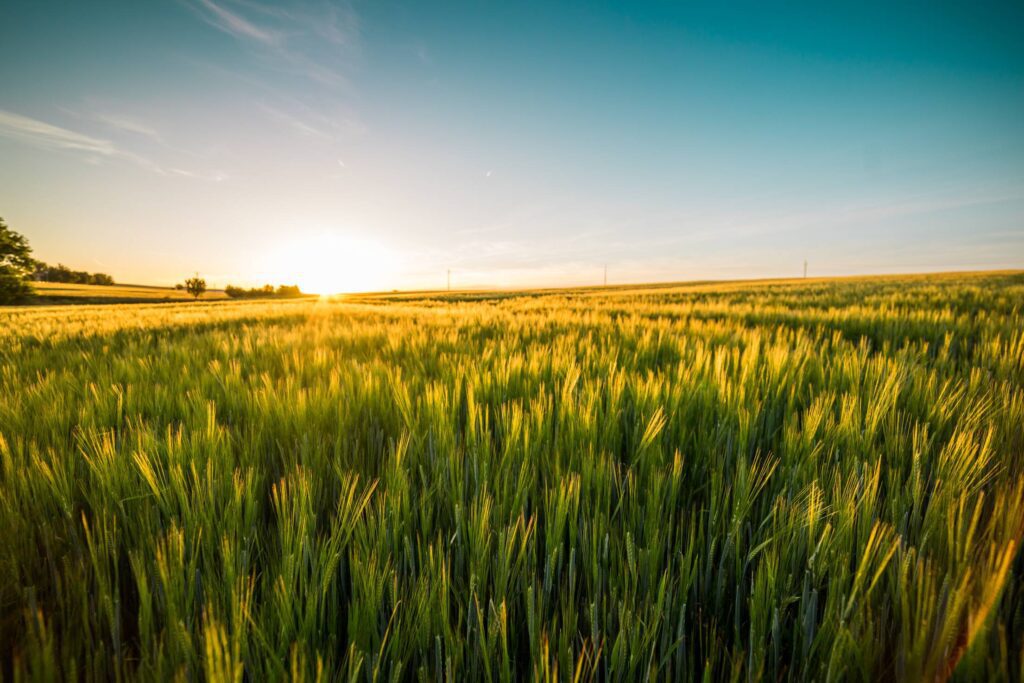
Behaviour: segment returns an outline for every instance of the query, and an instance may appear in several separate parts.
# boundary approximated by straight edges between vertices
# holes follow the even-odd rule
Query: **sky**
[[[171,284],[199,272],[212,286],[296,282],[308,289],[364,290],[425,288],[452,287],[518,287],[590,284],[615,283],[792,276],[831,275],[1024,267],[1024,3],[892,3],[458,2],[206,0],[82,1],[3,0],[0,11],[0,217],[28,237],[39,260],[112,274],[120,283]]]

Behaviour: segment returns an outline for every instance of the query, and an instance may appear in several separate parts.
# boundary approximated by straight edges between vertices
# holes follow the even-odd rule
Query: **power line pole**
[[[447,289],[450,293],[451,289],[451,269],[447,269]]]
[[[603,283],[606,288],[607,285],[607,271],[608,269],[607,264],[604,264],[604,274]]]
[[[803,276],[805,280],[807,277],[807,261],[805,258],[804,263],[804,267]]]

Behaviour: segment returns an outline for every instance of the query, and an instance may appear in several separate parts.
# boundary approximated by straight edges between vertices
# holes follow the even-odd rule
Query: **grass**
[[[318,301],[11,309],[0,312],[0,655],[4,680],[614,680],[1021,680],[1024,646],[1024,566],[1019,549],[1024,523],[1024,274],[996,273],[544,292],[469,301],[445,294]]]

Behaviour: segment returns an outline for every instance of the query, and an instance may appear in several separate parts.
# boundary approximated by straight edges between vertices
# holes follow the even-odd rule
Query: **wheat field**
[[[830,280],[664,286],[495,294],[428,294],[319,301],[46,307],[0,310],[0,676],[5,680],[361,681],[574,680],[1020,680],[1024,663],[1024,426],[1024,274],[978,273]]]
[[[177,301],[192,301],[193,297],[187,291],[166,287],[156,287],[136,285],[109,285],[105,286],[71,283],[45,282],[32,282],[33,293],[30,299],[31,303],[38,305],[125,303],[155,303]],[[226,298],[224,291],[207,291],[199,298],[203,301]]]

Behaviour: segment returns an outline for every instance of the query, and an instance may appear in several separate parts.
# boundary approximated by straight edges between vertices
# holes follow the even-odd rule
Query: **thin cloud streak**
[[[147,124],[132,118],[117,114],[101,113],[97,113],[93,115],[97,121],[112,129],[145,137],[163,143],[163,137],[159,132]]]
[[[198,179],[220,181],[227,177],[222,173],[207,174],[176,168],[166,167],[146,157],[120,148],[111,141],[94,137],[5,110],[0,110],[0,136],[25,144],[45,149],[77,152],[89,155],[86,160],[94,164],[98,158],[118,159],[132,163],[160,175],[188,177]]]
[[[335,59],[343,55],[351,60],[359,51],[359,24],[355,13],[346,5],[341,13],[337,7],[327,6],[326,11],[315,13],[301,13],[245,1],[232,3],[280,24],[275,29],[259,24],[228,8],[225,3],[218,3],[213,0],[181,0],[185,5],[207,24],[241,41],[253,43],[275,62],[279,70],[303,76],[319,84],[333,88],[349,88],[350,82],[344,71],[345,64],[325,63],[324,59],[308,54],[317,47],[315,39],[319,39],[331,48],[323,52]],[[339,47],[348,52],[339,54]]]
[[[333,140],[334,136],[322,130],[311,124],[283,111],[265,104],[259,106],[262,110],[274,119],[282,123],[295,132],[306,137],[313,137],[328,140]]]
[[[72,150],[110,157],[119,155],[119,151],[110,141],[92,137],[5,110],[0,110],[0,136],[7,137],[28,144],[43,148]]]
[[[224,32],[237,38],[254,40],[267,45],[273,46],[280,45],[283,41],[283,36],[277,32],[259,27],[243,17],[210,0],[198,0],[198,3],[185,3],[191,8],[208,24]]]
[[[310,32],[322,38],[337,47],[355,47],[358,41],[359,25],[358,17],[350,4],[321,4],[321,12],[296,11],[291,9],[259,3],[252,0],[234,0],[234,4],[278,21],[292,26],[292,31],[281,31],[282,34],[298,32]]]

